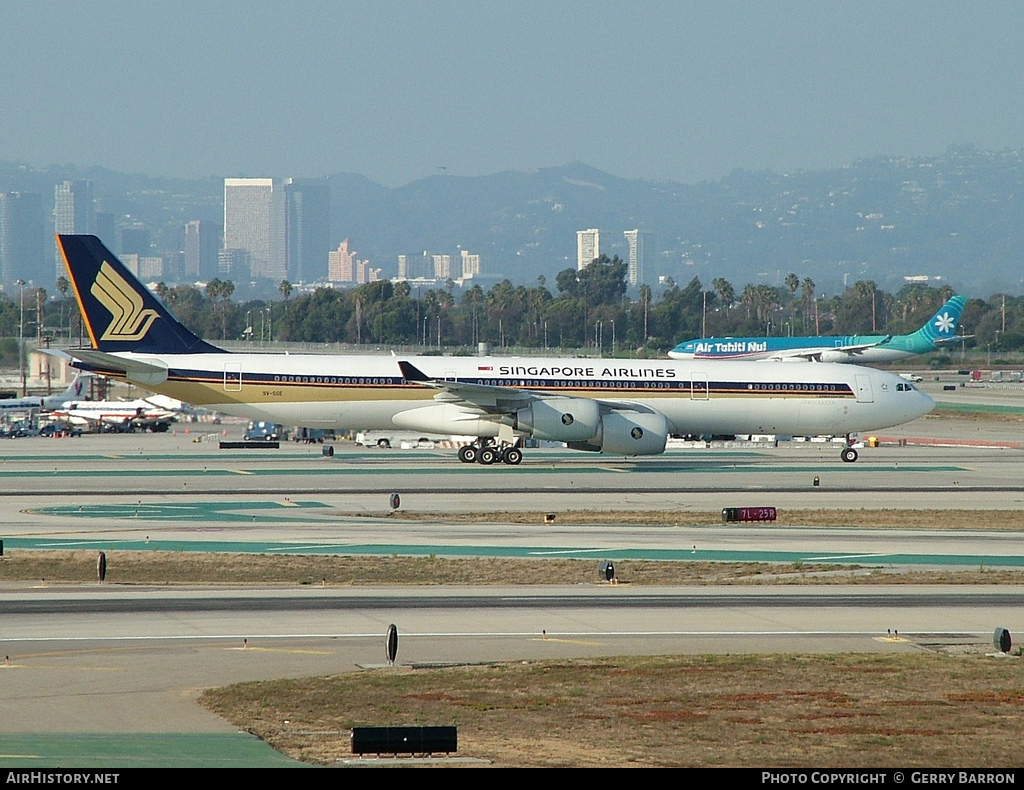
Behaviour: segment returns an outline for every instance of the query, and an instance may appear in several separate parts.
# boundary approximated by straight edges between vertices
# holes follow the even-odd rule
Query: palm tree
[[[712,280],[711,286],[725,307],[727,315],[731,306],[735,299],[735,292],[733,286],[725,278],[719,277]]]
[[[809,322],[812,304],[816,304],[815,293],[815,282],[809,277],[803,278],[801,291],[802,297],[802,304],[804,312],[804,321],[805,327]],[[817,325],[816,321],[815,334],[818,334]]]
[[[63,329],[64,313],[64,300],[65,300],[70,287],[69,279],[62,275],[56,279],[56,286],[61,295],[60,327]],[[70,327],[69,329],[69,338],[70,336]]]

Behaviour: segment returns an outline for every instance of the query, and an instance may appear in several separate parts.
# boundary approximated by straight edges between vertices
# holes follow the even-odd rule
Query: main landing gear
[[[481,440],[476,443],[461,447],[458,452],[458,458],[463,463],[479,463],[483,465],[491,465],[497,463],[503,463],[514,466],[521,463],[523,456],[521,449],[516,445],[507,446],[496,445],[490,440]]]

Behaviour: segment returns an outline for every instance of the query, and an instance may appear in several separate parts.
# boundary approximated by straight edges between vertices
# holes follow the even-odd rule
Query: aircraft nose
[[[927,394],[917,389],[918,400],[917,398],[917,408],[915,411],[915,418],[923,416],[931,412],[935,408],[936,404],[933,398]]]

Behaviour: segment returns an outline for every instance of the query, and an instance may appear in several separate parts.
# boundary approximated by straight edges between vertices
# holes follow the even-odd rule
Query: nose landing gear
[[[846,435],[846,445],[841,452],[841,460],[846,463],[854,463],[858,458],[858,451],[851,446],[853,441],[850,435]]]

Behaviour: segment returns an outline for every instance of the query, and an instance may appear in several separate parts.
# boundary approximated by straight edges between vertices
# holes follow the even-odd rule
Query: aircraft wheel
[[[858,453],[855,449],[847,447],[841,453],[841,457],[842,461],[848,463],[852,463],[856,461],[858,457]]]
[[[460,448],[458,452],[458,457],[461,463],[475,463],[478,457],[478,448],[474,445],[468,445]]]
[[[497,453],[493,447],[485,447],[480,450],[478,461],[481,465],[490,465],[494,464],[498,457]]]
[[[517,448],[513,447],[505,451],[503,459],[504,463],[511,465],[518,465],[522,460],[523,456],[522,451]]]

